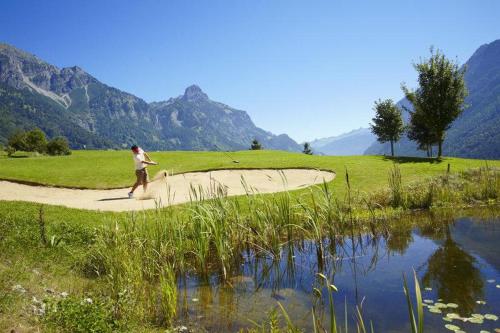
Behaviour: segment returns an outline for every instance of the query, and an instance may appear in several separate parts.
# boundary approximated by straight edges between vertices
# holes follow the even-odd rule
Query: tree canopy
[[[397,142],[401,137],[404,131],[404,126],[401,114],[401,111],[390,98],[385,100],[379,100],[375,102],[374,109],[376,114],[374,118],[372,118],[371,130],[376,135],[379,142],[391,142],[391,155],[394,156],[394,142]]]
[[[8,143],[5,149],[9,156],[13,155],[17,151],[47,153],[50,155],[67,155],[71,154],[67,138],[61,136],[53,138],[52,140],[48,141],[44,132],[40,128],[35,128],[27,132],[17,129],[8,139]]]
[[[442,157],[442,145],[445,137],[445,133],[450,127],[453,121],[463,112],[464,106],[464,100],[467,95],[467,91],[464,79],[465,67],[460,68],[458,64],[449,60],[439,50],[435,52],[431,48],[431,57],[416,64],[414,66],[418,74],[418,79],[419,87],[415,90],[411,90],[403,84],[402,88],[407,98],[414,108],[411,120],[416,121],[410,127],[409,138],[418,142],[419,146],[423,148],[433,143],[438,143],[438,157]]]
[[[307,142],[304,143],[303,153],[309,155],[313,155],[313,152],[309,143]]]
[[[263,149],[262,146],[257,139],[254,139],[251,144],[251,150],[259,150]]]

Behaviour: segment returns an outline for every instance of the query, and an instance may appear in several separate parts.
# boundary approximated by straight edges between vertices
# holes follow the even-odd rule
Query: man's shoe
[[[131,199],[133,198],[133,192],[129,192],[128,194],[128,198]]]

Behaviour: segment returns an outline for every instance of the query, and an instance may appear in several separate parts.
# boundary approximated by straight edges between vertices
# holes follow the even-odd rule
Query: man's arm
[[[143,153],[146,159],[143,161],[141,162],[149,165],[157,165],[158,163],[151,160],[151,159],[147,153],[145,152]]]

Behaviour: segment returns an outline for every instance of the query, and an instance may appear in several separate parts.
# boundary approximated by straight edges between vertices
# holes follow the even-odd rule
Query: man
[[[133,194],[136,189],[142,184],[145,192],[147,188],[147,184],[149,180],[148,178],[147,165],[155,165],[159,164],[153,161],[152,161],[148,154],[139,147],[137,145],[133,145],[131,148],[133,154],[133,158],[135,166],[135,172],[137,180],[136,181],[128,195],[129,198],[133,198]]]

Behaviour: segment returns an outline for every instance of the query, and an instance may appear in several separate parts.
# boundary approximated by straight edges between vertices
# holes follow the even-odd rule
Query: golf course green
[[[457,158],[443,158],[440,162],[434,159],[406,157],[393,158],[381,156],[327,156],[309,155],[279,151],[263,150],[261,151],[244,151],[234,152],[229,155],[240,163],[234,163],[226,154],[219,152],[197,152],[185,151],[163,152],[151,152],[150,156],[160,165],[150,167],[150,175],[164,168],[174,174],[196,171],[242,168],[314,168],[333,171],[342,176],[348,170],[352,188],[362,191],[373,191],[387,185],[387,174],[395,162],[399,164],[404,181],[409,182],[444,173],[449,163],[452,173],[485,166],[500,167],[500,161],[491,161]],[[122,151],[74,151],[72,155],[59,157],[43,156],[29,157],[21,153],[14,158],[0,157],[0,179],[5,180],[31,182],[45,185],[78,188],[103,189],[129,187],[134,181],[132,158],[128,150]],[[336,189],[342,193],[345,189],[343,177],[338,177],[333,182]]]
[[[221,288],[221,297],[228,297],[243,284],[254,283],[246,274],[246,255],[279,266],[291,244],[307,258],[317,258],[317,269],[333,267],[327,258],[336,258],[338,249],[325,246],[341,237],[353,237],[346,241],[364,247],[362,237],[382,238],[395,249],[405,248],[414,225],[419,218],[411,216],[410,210],[433,209],[420,227],[438,234],[454,218],[450,214],[496,217],[500,189],[499,162],[457,158],[434,159],[374,156],[319,156],[266,150],[233,152],[229,155],[219,152],[150,152],[151,158],[160,164],[150,168],[151,175],[162,169],[177,174],[195,171],[234,169],[318,169],[336,172],[336,177],[327,184],[285,192],[227,197],[222,194],[210,199],[161,208],[128,212],[107,212],[20,201],[0,201],[0,297],[0,330],[99,332],[159,332],[191,322],[184,309],[188,307],[210,317],[198,304],[212,301],[199,293]],[[132,158],[129,151],[74,151],[72,155],[56,157],[17,154],[12,158],[0,155],[0,180],[20,183],[86,189],[126,188],[135,181]],[[275,317],[253,317],[258,311],[247,314],[246,310],[239,309],[241,323],[234,327],[255,333],[247,319],[272,324]],[[297,310],[299,316],[309,313],[312,290],[307,289],[304,308]],[[404,304],[399,278],[401,271],[393,271],[398,289],[397,304]],[[276,308],[276,299],[267,296],[261,310]],[[182,281],[189,276],[193,277],[194,289],[186,288]],[[251,294],[243,293],[242,301],[252,303]],[[232,303],[211,308],[217,311],[232,307]],[[299,324],[308,327],[313,321],[308,317]],[[480,211],[466,212],[471,205],[481,207]],[[316,282],[314,273],[310,273],[311,284]],[[288,287],[282,293],[297,293]],[[227,318],[227,325],[238,321]],[[294,315],[292,302],[287,307]],[[203,319],[203,325],[213,325]],[[203,332],[190,326],[193,332]]]

